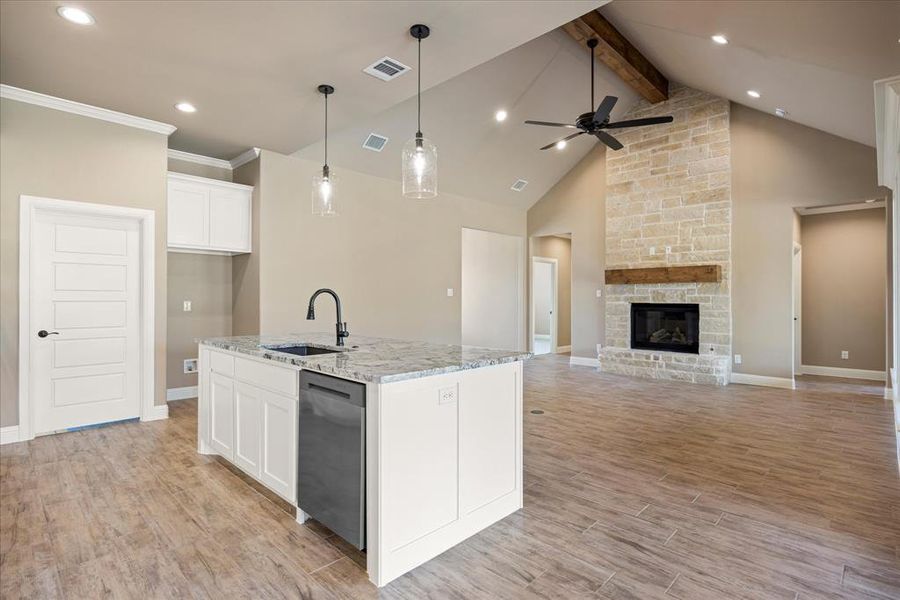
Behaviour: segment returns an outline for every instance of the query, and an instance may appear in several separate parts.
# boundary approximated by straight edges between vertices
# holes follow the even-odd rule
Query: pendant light
[[[331,85],[323,84],[318,86],[318,92],[324,95],[325,105],[325,132],[324,151],[325,159],[321,174],[317,174],[313,177],[312,186],[312,214],[318,216],[337,216],[336,191],[336,180],[327,163],[328,109],[328,96],[336,91]]]
[[[417,24],[410,27],[410,33],[412,37],[418,40],[418,54],[417,131],[414,138],[407,141],[403,148],[402,155],[402,192],[404,197],[415,199],[430,199],[437,196],[437,149],[429,140],[424,138],[421,129],[421,41],[430,35],[430,29],[427,25]]]

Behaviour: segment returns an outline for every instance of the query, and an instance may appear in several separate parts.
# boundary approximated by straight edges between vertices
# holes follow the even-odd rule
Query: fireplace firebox
[[[699,304],[651,303],[631,303],[631,348],[636,349],[657,350],[699,354]]]

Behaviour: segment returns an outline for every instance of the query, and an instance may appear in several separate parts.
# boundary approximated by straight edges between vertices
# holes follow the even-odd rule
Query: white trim
[[[172,125],[107,109],[47,95],[3,84],[0,84],[0,98],[8,99],[74,114],[149,131],[169,136],[178,128]]]
[[[29,376],[32,337],[30,333],[31,261],[31,239],[35,216],[37,209],[135,219],[141,226],[141,390],[140,417],[142,421],[167,418],[167,407],[155,407],[155,212],[152,210],[21,195],[19,221],[19,342],[18,347],[19,421],[18,425],[20,441],[34,439],[32,406],[30,401]]]
[[[892,388],[885,387],[884,390],[884,399],[891,400],[893,399],[893,392]]]
[[[562,353],[571,352],[571,345],[568,345],[564,346],[557,346],[556,353]]]
[[[245,191],[253,191],[253,186],[225,181],[216,179],[168,171],[167,176],[168,180],[178,180],[212,186],[216,186],[224,188]]]
[[[167,389],[167,394],[166,401],[174,401],[198,397],[198,386],[190,386],[175,388],[171,388]]]
[[[814,375],[882,381],[886,381],[886,373],[883,371],[867,370],[848,368],[808,365],[801,365],[802,373],[808,375]]]
[[[168,149],[167,154],[169,159],[183,161],[226,170],[232,170],[231,161],[186,152],[172,149]]]
[[[3,445],[13,443],[20,441],[19,434],[19,429],[18,425],[14,425],[0,428],[0,445]]]
[[[600,367],[600,363],[599,358],[589,358],[583,357],[571,356],[569,362],[570,366],[582,366],[598,368]]]
[[[760,386],[788,389],[795,389],[795,383],[793,379],[789,378],[774,377],[750,374],[738,373],[732,372],[731,377],[731,383]]]
[[[259,157],[261,149],[257,147],[253,147],[229,161],[232,169],[235,169]]]
[[[551,320],[550,327],[551,331],[549,336],[550,340],[550,353],[554,353],[558,352],[557,344],[558,334],[558,259],[550,257],[532,256],[530,266],[530,276],[531,288],[529,291],[531,309],[530,313],[532,338],[530,341],[531,351],[534,352],[534,340],[538,338],[538,334],[534,334],[535,324],[535,312],[534,289],[535,282],[534,273],[535,263],[541,263],[550,264],[552,268],[551,289]]]
[[[886,206],[886,202],[882,197],[872,202],[865,201],[847,204],[802,208],[797,208],[796,212],[802,216],[833,213],[854,211],[872,209],[884,209]]]

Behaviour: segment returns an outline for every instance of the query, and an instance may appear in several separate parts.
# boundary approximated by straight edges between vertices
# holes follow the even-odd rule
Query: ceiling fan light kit
[[[430,35],[430,28],[422,24],[415,24],[410,29],[410,35],[418,41],[417,95],[417,130],[414,137],[406,142],[403,148],[401,160],[402,180],[402,193],[404,197],[415,199],[430,199],[437,196],[437,148],[432,142],[425,138],[421,130],[421,42]]]
[[[542,121],[526,120],[525,124],[572,129],[578,130],[567,136],[552,142],[540,148],[541,151],[556,147],[558,149],[565,148],[568,141],[584,134],[592,135],[612,150],[619,150],[624,147],[617,139],[603,130],[670,123],[674,120],[672,116],[653,117],[614,122],[609,121],[610,114],[618,100],[616,96],[606,96],[597,107],[596,111],[581,114],[573,124]],[[599,43],[596,38],[592,38],[586,41],[591,53],[591,78],[590,82],[591,94],[591,109],[594,105],[594,50]]]

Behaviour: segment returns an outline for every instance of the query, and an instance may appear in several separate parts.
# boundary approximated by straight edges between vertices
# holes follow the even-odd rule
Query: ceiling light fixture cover
[[[336,91],[332,85],[323,84],[318,86],[318,92],[324,95],[325,136],[324,141],[324,163],[321,173],[314,175],[312,182],[312,214],[316,216],[338,216],[336,197],[337,180],[327,164],[328,118],[328,96]]]
[[[189,113],[193,113],[197,111],[196,107],[190,103],[186,102],[180,102],[174,105],[176,109],[182,112]]]
[[[405,143],[402,153],[402,193],[404,197],[415,199],[430,199],[437,196],[437,147],[423,136],[421,129],[421,41],[429,36],[430,30],[427,25],[417,24],[410,27],[410,33],[412,37],[418,40],[417,129],[416,136]]]
[[[508,115],[507,111],[502,109],[501,109],[496,112],[495,117],[496,121],[501,122],[505,121]]]
[[[558,140],[560,141],[556,142],[555,147],[559,150],[560,150],[564,149],[567,145],[567,141],[565,140]]]
[[[95,23],[94,18],[86,11],[80,8],[69,6],[59,6],[57,10],[58,15],[71,22],[81,25],[90,25]]]
[[[728,40],[725,35],[719,34],[718,34],[711,36],[711,38],[715,43],[722,45],[728,44]]]
[[[747,90],[747,95],[753,98],[757,99],[761,97],[761,93],[755,90]]]

